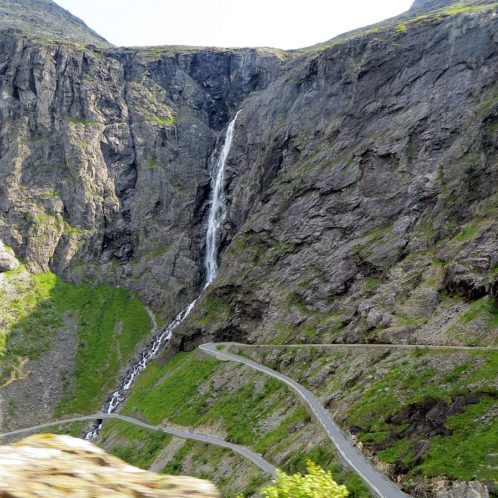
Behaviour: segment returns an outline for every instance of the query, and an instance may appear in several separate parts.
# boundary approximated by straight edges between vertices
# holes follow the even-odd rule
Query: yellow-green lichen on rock
[[[135,497],[151,498],[220,497],[214,485],[207,481],[188,477],[166,476],[142,470],[132,466],[115,457],[109,455],[104,451],[90,443],[73,437],[48,434],[33,435],[15,444],[0,446],[0,496],[11,498],[45,497],[49,498],[68,497],[116,498]]]

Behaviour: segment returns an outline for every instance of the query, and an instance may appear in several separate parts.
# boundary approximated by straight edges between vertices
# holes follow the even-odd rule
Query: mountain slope
[[[51,0],[0,0],[0,30],[11,29],[20,30],[32,37],[48,41],[55,40],[104,46],[110,46],[107,41],[85,25],[85,23],[61,7]]]
[[[241,341],[316,342],[403,342],[451,344],[497,344],[496,309],[494,302],[497,259],[496,189],[498,172],[496,143],[497,95],[496,7],[485,6],[475,11],[429,16],[362,35],[303,58],[264,91],[246,100],[235,133],[228,176],[229,218],[221,274],[186,328],[186,335],[204,340],[207,334],[220,339],[238,337]]]

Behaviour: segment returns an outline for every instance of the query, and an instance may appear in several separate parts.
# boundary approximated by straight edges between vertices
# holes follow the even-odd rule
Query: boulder
[[[56,498],[77,496],[81,498],[123,498],[127,497],[158,498],[191,498],[195,497],[212,498],[220,496],[215,487],[207,481],[186,477],[160,475],[134,467],[111,455],[87,441],[63,435],[40,434],[29,437],[17,443],[0,447],[0,496],[7,498],[26,498],[37,497]]]
[[[475,300],[484,297],[487,293],[487,286],[484,281],[484,278],[478,275],[459,263],[452,263],[446,267],[443,283],[443,287],[452,294],[456,294],[469,300]]]
[[[3,243],[0,240],[0,273],[8,271],[13,270],[19,267],[19,262],[14,256],[9,253]]]

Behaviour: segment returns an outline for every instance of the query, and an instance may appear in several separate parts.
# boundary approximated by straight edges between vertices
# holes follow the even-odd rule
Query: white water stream
[[[226,216],[226,208],[224,188],[224,177],[226,161],[231,148],[235,124],[239,111],[229,125],[227,131],[223,147],[217,162],[214,172],[214,183],[211,190],[212,194],[206,236],[205,271],[206,271],[206,287],[216,278],[218,271],[218,243],[219,231]]]
[[[206,246],[205,263],[206,283],[204,289],[215,279],[218,272],[218,252],[219,232],[226,215],[226,210],[224,190],[224,173],[226,161],[231,147],[235,124],[239,111],[228,126],[223,147],[212,174],[211,186],[211,198],[206,235]],[[155,357],[169,342],[175,330],[190,314],[198,299],[198,297],[180,312],[171,323],[156,334],[141,354],[139,360],[134,363],[126,373],[117,390],[113,392],[105,404],[103,412],[107,414],[115,413],[126,399],[132,386],[139,375]],[[100,419],[93,428],[85,434],[84,439],[93,441],[99,434],[103,423]],[[155,318],[151,315],[154,333],[156,329]]]

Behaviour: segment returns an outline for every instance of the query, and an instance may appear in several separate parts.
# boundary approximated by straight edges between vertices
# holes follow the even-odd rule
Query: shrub
[[[348,496],[348,491],[346,487],[338,484],[334,481],[331,473],[326,471],[311,461],[308,461],[307,466],[308,473],[305,475],[299,474],[289,475],[277,470],[277,478],[272,485],[262,490],[261,493],[264,498],[343,498]]]

